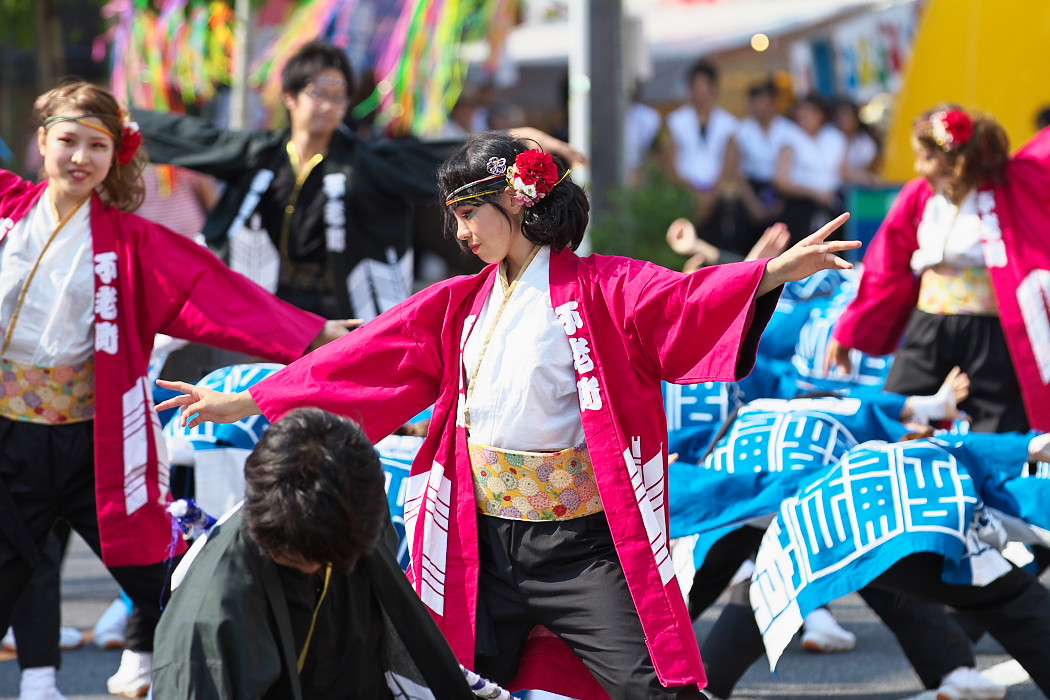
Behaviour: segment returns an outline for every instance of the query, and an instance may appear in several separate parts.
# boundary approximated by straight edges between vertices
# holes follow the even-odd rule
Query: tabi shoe
[[[56,667],[51,666],[24,669],[21,674],[19,700],[66,700],[65,696],[57,689],[56,680]]]
[[[125,639],[125,631],[128,620],[127,606],[121,598],[116,598],[100,617],[93,630],[93,642],[102,649],[122,649]]]
[[[1007,688],[994,682],[985,676],[975,668],[962,666],[956,669],[944,677],[940,686],[937,690],[937,700],[1003,700],[1007,694]]]
[[[805,617],[803,624],[803,633],[801,639],[802,646],[805,650],[822,653],[830,653],[850,651],[856,646],[856,636],[839,625],[829,611],[825,608],[818,608]]]
[[[107,680],[107,689],[110,694],[123,697],[138,698],[146,697],[151,686],[152,652],[137,652],[126,649],[122,652],[121,663],[116,673]]]

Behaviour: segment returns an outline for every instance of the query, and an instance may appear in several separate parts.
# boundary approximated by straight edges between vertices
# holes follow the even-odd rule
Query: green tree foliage
[[[35,45],[36,40],[34,4],[37,0],[0,0],[0,40],[5,43],[12,42],[14,47],[20,49],[29,49]]]
[[[696,206],[695,198],[686,187],[672,180],[659,168],[652,166],[640,186],[618,190],[609,198],[613,205],[608,213],[592,223],[588,233],[593,252],[614,255],[624,255],[654,262],[673,269],[680,269],[685,260],[670,250],[666,242],[666,231],[671,222],[682,216],[692,216]]]

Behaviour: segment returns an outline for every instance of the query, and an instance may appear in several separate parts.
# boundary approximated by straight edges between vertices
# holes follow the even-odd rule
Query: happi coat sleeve
[[[977,193],[982,229],[982,246],[998,304],[1000,320],[1020,386],[1030,426],[1043,431],[1050,431],[1050,235],[1050,129],[1043,129],[1016,153],[1007,165],[1005,179]]]
[[[374,443],[383,438],[443,396],[442,406],[455,397],[443,397],[449,386],[455,387],[457,378],[446,357],[456,348],[455,328],[462,325],[463,313],[458,311],[464,300],[478,286],[475,277],[459,277],[431,286],[345,336],[318,349],[252,387],[250,393],[263,413],[272,421],[299,406],[314,406],[349,417],[359,423]]]

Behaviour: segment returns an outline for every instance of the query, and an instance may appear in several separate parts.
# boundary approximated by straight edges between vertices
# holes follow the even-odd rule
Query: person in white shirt
[[[833,115],[835,126],[846,136],[847,144],[842,173],[845,184],[866,187],[873,187],[879,185],[881,181],[876,172],[881,155],[879,143],[868,126],[860,118],[858,105],[852,101],[843,99],[836,102]]]
[[[829,218],[842,209],[839,191],[842,184],[842,165],[846,151],[846,139],[842,132],[828,123],[828,109],[824,100],[815,94],[801,99],[795,106],[794,117],[799,127],[794,133],[795,137],[781,149],[774,183],[784,199],[784,209],[780,218],[789,228],[793,242],[806,235],[811,221]]]
[[[761,233],[775,221],[783,209],[783,201],[774,184],[781,149],[795,138],[799,127],[793,122],[780,114],[778,110],[778,88],[770,78],[752,86],[749,90],[749,115],[741,121],[734,139],[736,146],[739,151],[740,198],[748,213],[750,225],[747,236],[747,240],[757,240]]]
[[[641,179],[648,155],[652,150],[662,125],[662,118],[658,110],[640,101],[636,97],[628,107],[625,117],[624,142],[624,155],[628,176],[628,182],[632,185],[637,184]]]
[[[718,73],[714,64],[702,58],[694,64],[688,74],[689,102],[667,116],[674,175],[696,192],[698,202],[695,217],[701,237],[720,248],[746,253],[754,241],[736,241],[746,221],[737,199],[736,172],[737,153],[733,139],[739,123],[737,118],[717,104]]]

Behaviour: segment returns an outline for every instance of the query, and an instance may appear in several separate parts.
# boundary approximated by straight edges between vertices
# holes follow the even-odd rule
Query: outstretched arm
[[[183,382],[176,381],[158,380],[157,384],[166,389],[183,392],[183,394],[164,401],[156,406],[156,410],[161,411],[182,406],[183,410],[179,419],[182,426],[192,428],[206,421],[221,423],[232,423],[250,416],[260,414],[261,410],[247,390],[236,393],[225,393]]]
[[[783,253],[769,261],[757,293],[761,296],[788,282],[801,280],[825,269],[852,269],[853,265],[835,254],[862,246],[861,241],[826,241],[827,237],[845,223],[850,217],[849,213],[844,213],[823,226],[818,231],[803,239]]]

